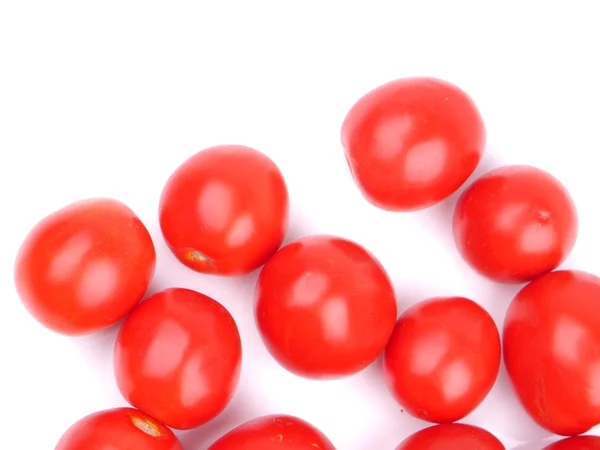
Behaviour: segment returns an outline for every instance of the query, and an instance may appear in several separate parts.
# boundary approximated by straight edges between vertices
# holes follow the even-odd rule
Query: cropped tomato
[[[547,446],[544,450],[600,450],[600,437],[594,436],[578,436],[576,437],[568,438]]]
[[[54,450],[106,450],[110,449],[119,450],[182,450],[182,446],[171,430],[146,414],[133,408],[115,408],[94,413],[82,418],[70,427],[61,438]]]
[[[600,422],[600,278],[581,271],[555,271],[538,278],[522,289],[513,300],[507,312],[504,328],[504,359],[509,376],[524,407],[538,424],[556,434],[568,436],[581,434]]]
[[[283,367],[296,374],[311,378],[333,378],[346,376],[358,372],[372,363],[383,350],[392,332],[396,317],[396,301],[393,287],[387,274],[375,257],[358,244],[338,237],[320,235],[307,237],[284,247],[272,257],[262,270],[257,283],[255,313],[259,330],[268,349]]]
[[[454,236],[458,249],[467,262],[480,273],[496,281],[514,283],[525,282],[554,269],[567,257],[574,245],[577,233],[577,213],[569,194],[556,178],[541,170],[530,166],[506,166],[491,171],[474,182],[461,196],[456,207],[453,223]]]
[[[246,274],[258,268],[281,246],[286,232],[288,220],[288,195],[286,185],[279,169],[267,156],[253,149],[242,146],[217,146],[200,151],[182,164],[169,179],[163,191],[160,204],[160,224],[165,240],[178,259],[187,266],[199,272],[225,275]]]
[[[342,126],[342,141],[348,163],[354,178],[366,199],[378,207],[389,210],[404,211],[421,209],[439,202],[449,196],[464,183],[478,165],[485,148],[485,126],[475,104],[462,90],[447,82],[433,78],[417,77],[401,79],[387,83],[366,94],[350,110]]]
[[[440,423],[457,421],[469,414],[482,402],[493,386],[498,375],[501,357],[500,337],[493,319],[482,307],[469,299],[458,297],[442,297],[423,301],[410,308],[400,316],[384,355],[384,371],[387,384],[397,399],[409,413],[424,420]]]
[[[131,209],[116,200],[106,199],[91,199],[71,204],[41,220],[30,232],[20,248],[15,264],[15,282],[18,293],[24,305],[37,321],[53,331],[67,335],[80,335],[94,332],[118,322],[141,300],[154,274],[156,255],[150,235],[140,220]]]
[[[231,399],[239,379],[241,362],[241,342],[236,324],[228,311],[215,300],[191,290],[179,288],[172,288],[158,293],[142,302],[126,319],[117,339],[114,360],[116,379],[122,394],[132,405],[149,414],[164,424],[176,429],[190,429],[203,424],[216,416],[224,409]]]
[[[473,426],[462,424],[443,424],[424,429],[414,434],[402,442],[395,450],[505,450],[503,444],[494,436],[486,430]]]
[[[336,450],[333,445],[324,434],[310,424],[298,418],[285,415],[271,415],[258,418],[245,423],[226,434],[213,444],[208,450]]]

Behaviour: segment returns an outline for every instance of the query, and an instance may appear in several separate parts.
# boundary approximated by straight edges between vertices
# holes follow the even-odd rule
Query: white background
[[[280,166],[290,190],[292,219],[287,240],[313,233],[332,233],[359,241],[381,259],[394,281],[402,308],[431,295],[460,294],[484,304],[500,326],[509,301],[518,288],[494,284],[474,274],[460,258],[453,244],[449,222],[456,195],[426,211],[408,214],[383,212],[366,203],[354,185],[344,159],[339,136],[341,121],[354,101],[371,88],[398,77],[422,74],[444,78],[466,89],[478,105],[487,125],[489,149],[476,175],[504,163],[534,164],[556,175],[568,187],[579,209],[580,239],[565,266],[600,273],[600,233],[598,155],[600,148],[600,33],[596,1],[437,2],[419,1],[138,1],[52,1],[0,0],[0,378],[1,449],[51,450],[65,429],[80,417],[97,410],[125,404],[112,377],[112,347],[118,327],[85,338],[66,338],[45,330],[26,313],[13,290],[13,260],[20,242],[38,219],[70,202],[84,197],[111,196],[128,203],[147,224],[158,250],[158,268],[151,290],[183,285],[214,297],[228,307],[239,324],[244,346],[243,376],[233,402],[220,417],[200,429],[180,434],[186,450],[203,450],[228,429],[259,415],[278,412],[298,415],[322,429],[340,450],[391,450],[409,434],[427,425],[403,413],[384,387],[379,364],[343,381],[310,382],[283,371],[263,348],[252,318],[252,297],[256,274],[236,279],[202,276],[181,266],[167,250],[157,226],[157,202],[163,184],[174,169],[192,153],[216,143],[241,143],[264,151]],[[491,395],[465,422],[483,426],[498,436],[509,449],[541,450],[549,435],[534,425],[517,404],[503,369]]]

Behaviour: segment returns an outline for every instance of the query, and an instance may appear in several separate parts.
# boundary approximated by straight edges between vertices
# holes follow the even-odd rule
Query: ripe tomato
[[[543,427],[556,434],[569,436],[583,433],[600,422],[600,278],[581,271],[555,271],[538,278],[522,289],[513,300],[507,312],[504,328],[504,359],[508,373],[520,400],[533,419]]]
[[[67,335],[78,335],[90,333],[109,326],[119,321],[142,299],[154,273],[156,257],[151,237],[139,218],[125,205],[115,200],[107,199],[91,199],[71,204],[41,220],[30,232],[20,248],[15,264],[15,280],[18,293],[24,305],[37,321],[53,331]]]
[[[483,401],[495,383],[499,370],[501,355],[500,337],[493,319],[482,307],[469,299],[458,297],[441,297],[423,301],[410,308],[400,316],[384,355],[384,372],[388,386],[398,400],[411,414],[424,420],[440,423],[457,421],[469,414]]]
[[[547,446],[544,450],[600,450],[600,437],[594,436],[578,436],[576,437],[568,438]]]
[[[163,191],[160,204],[160,225],[167,243],[179,260],[187,266],[199,272],[225,275],[246,274],[262,266],[280,246],[285,236],[288,220],[288,193],[283,177],[277,166],[265,155],[253,149],[242,146],[217,146],[200,151],[182,164],[169,179]]]
[[[474,426],[458,424],[446,424],[433,426],[422,430],[414,434],[402,442],[395,450],[505,450],[503,444],[494,436],[486,430]]]
[[[125,321],[117,339],[114,360],[117,383],[124,397],[134,406],[156,418],[164,424],[176,429],[190,429],[203,424],[218,415],[230,401],[239,380],[241,361],[241,342],[236,324],[228,311],[215,300],[191,290],[179,288],[172,288],[158,293],[144,301],[133,311]]]
[[[208,450],[336,450],[333,445],[324,434],[307,422],[295,417],[284,415],[269,415],[252,420],[234,429],[215,442]]]
[[[574,245],[577,233],[577,216],[575,207],[568,193],[558,180],[542,170],[527,166],[506,166],[491,171],[474,182],[461,196],[456,207],[453,223],[454,236],[458,249],[467,262],[480,273],[496,281],[514,283],[525,282],[554,269],[566,258]]]
[[[335,378],[353,374],[370,365],[382,352],[393,329],[396,317],[396,302],[393,287],[384,269],[372,254],[357,244],[338,237],[320,235],[307,237],[284,247],[271,258],[260,274],[257,285],[255,317],[266,346],[279,363],[291,372],[310,378]]]
[[[119,450],[182,450],[182,446],[171,430],[146,414],[133,408],[115,408],[94,413],[82,418],[70,427],[63,435],[54,450],[106,450],[110,449]]]
[[[481,116],[471,99],[456,86],[438,79],[418,77],[392,81],[366,94],[352,107],[342,126],[342,141],[348,163],[354,178],[366,199],[382,209],[401,211],[416,210],[430,206],[446,198],[462,185],[478,165],[485,147],[485,129]]]

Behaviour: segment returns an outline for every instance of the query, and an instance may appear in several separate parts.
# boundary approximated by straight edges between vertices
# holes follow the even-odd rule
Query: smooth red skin
[[[453,229],[456,244],[464,259],[478,272],[498,282],[515,283],[525,282],[554,269],[567,257],[574,245],[577,236],[578,220],[575,206],[569,194],[559,181],[551,175],[539,169],[528,166],[506,166],[491,171],[477,180],[461,195],[454,212]]]
[[[340,378],[360,371],[372,363],[384,349],[393,329],[397,313],[394,289],[386,272],[374,256],[356,243],[333,236],[317,235],[304,238],[284,247],[273,256],[260,273],[255,296],[255,317],[264,342],[271,353],[282,366],[295,374],[309,378],[322,379]]]
[[[498,375],[501,357],[501,346],[499,333],[491,316],[480,306],[469,299],[458,297],[440,297],[423,301],[408,309],[400,317],[384,354],[384,371],[387,385],[398,401],[409,413],[424,420],[439,423],[446,423],[460,420],[474,410],[485,398],[493,386]],[[457,391],[452,398],[447,398],[447,394],[457,382]],[[467,385],[460,385],[462,379]]]
[[[115,408],[94,413],[82,418],[70,427],[63,435],[54,450],[183,450],[180,442],[171,430],[143,412],[132,408]],[[134,424],[137,422],[152,429],[152,434],[147,433]]]
[[[521,290],[512,301],[505,319],[503,339],[505,365],[516,392],[526,410],[539,425],[556,434],[568,436],[582,434],[600,422],[600,409],[598,383],[600,364],[600,278],[581,271],[555,271],[536,279]]]
[[[249,147],[229,145],[212,147],[197,153],[182,164],[169,179],[164,188],[160,203],[160,225],[167,244],[179,260],[188,267],[199,272],[222,275],[237,275],[249,273],[263,265],[281,246],[287,229],[289,204],[286,184],[280,171],[273,161],[260,152]]]
[[[323,433],[307,422],[296,417],[284,415],[269,415],[252,420],[234,429],[215,442],[208,450],[335,450],[334,446]]]
[[[412,435],[401,443],[395,450],[505,450],[504,446],[497,438],[487,431],[481,428],[464,424],[443,424],[424,429]]]
[[[188,289],[172,288],[156,294],[142,302],[126,319],[117,339],[114,360],[116,380],[122,395],[135,407],[149,414],[166,425],[176,429],[190,429],[202,425],[218,415],[227,405],[231,399],[238,383],[242,357],[240,336],[234,319],[222,305],[209,297]]]
[[[436,204],[450,195],[464,183],[478,165],[484,151],[486,135],[484,124],[475,105],[468,95],[454,85],[438,79],[423,77],[415,77],[396,80],[383,85],[366,94],[351,108],[342,126],[342,141],[348,163],[356,183],[368,201],[381,208],[394,211],[418,210]]]
[[[600,437],[594,436],[578,436],[562,440],[544,448],[544,450],[600,450]]]
[[[154,274],[156,259],[155,250],[149,233],[135,213],[121,202],[110,199],[90,199],[68,205],[43,219],[32,229],[24,241],[17,255],[15,267],[15,280],[17,291],[24,305],[36,320],[49,329],[65,335],[81,335],[91,333],[107,327],[119,321],[142,299]]]

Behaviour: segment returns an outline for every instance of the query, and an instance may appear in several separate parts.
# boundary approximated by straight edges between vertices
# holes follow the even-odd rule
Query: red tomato
[[[199,272],[225,275],[246,274],[262,266],[281,245],[286,232],[288,220],[288,195],[286,185],[279,169],[267,156],[253,149],[242,146],[217,146],[200,151],[181,165],[168,181],[163,191],[160,204],[160,225],[167,244],[182,263]]]
[[[462,424],[443,424],[424,429],[414,434],[402,442],[395,450],[505,450],[503,444],[494,436],[486,430],[473,426]]]
[[[396,317],[396,303],[394,290],[386,272],[372,254],[354,242],[331,236],[311,236],[292,243],[275,254],[264,267],[258,279],[256,295],[256,320],[266,346],[279,363],[291,372],[310,378],[334,378],[350,375],[363,369],[372,363],[383,350],[392,332]]]
[[[566,436],[582,434],[600,422],[600,278],[580,271],[556,271],[538,278],[522,289],[513,300],[507,312],[504,328],[504,359],[509,376],[524,407],[536,422],[553,433]]]
[[[298,418],[284,415],[269,415],[252,420],[236,428],[225,435],[212,445],[208,450],[336,450],[333,445],[324,434],[310,424]]]
[[[53,331],[67,335],[79,335],[94,332],[118,322],[142,299],[154,273],[156,257],[151,237],[139,218],[125,205],[115,200],[107,199],[90,199],[69,205],[41,220],[31,231],[20,248],[15,264],[15,280],[18,293],[24,305],[37,321]]]
[[[458,297],[442,297],[423,301],[410,308],[400,316],[384,355],[384,370],[388,386],[398,400],[409,413],[424,420],[440,423],[457,421],[469,414],[482,402],[493,386],[498,375],[501,357],[501,347],[499,333],[491,316],[480,306],[469,299]]]
[[[544,450],[600,450],[600,437],[594,436],[578,436],[559,441],[545,448]]]
[[[57,444],[55,450],[153,450],[182,450],[182,446],[171,430],[146,414],[133,408],[117,408],[93,413],[79,420],[68,429]]]
[[[482,274],[496,281],[514,283],[525,282],[554,269],[566,258],[574,245],[577,233],[577,216],[575,207],[568,193],[558,180],[542,170],[527,166],[506,166],[491,171],[474,182],[461,196],[456,207],[453,223],[455,240],[461,254],[470,265]]]
[[[342,126],[342,140],[347,160],[355,180],[367,200],[380,208],[397,211],[417,210],[430,206],[446,198],[462,185],[478,165],[485,147],[485,128],[481,117],[472,100],[456,86],[441,80],[421,77],[396,80],[379,87],[365,95],[352,107]]]
[[[158,293],[142,302],[126,319],[117,338],[114,363],[117,383],[124,397],[134,406],[156,418],[164,424],[176,429],[189,429],[204,424],[219,414],[230,401],[238,382],[241,362],[241,343],[237,326],[229,312],[215,300],[191,290],[178,288],[173,288]]]

